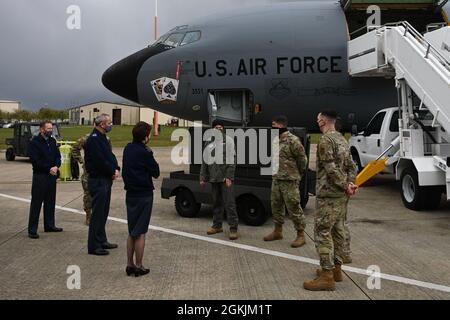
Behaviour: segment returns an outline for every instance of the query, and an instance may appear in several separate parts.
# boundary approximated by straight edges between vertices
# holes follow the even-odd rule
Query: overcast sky
[[[153,23],[155,0],[0,0],[0,100],[14,100],[21,101],[24,108],[37,109],[45,105],[56,108],[62,108],[99,100],[123,101],[124,100],[106,90],[101,83],[101,75],[109,66],[128,55],[143,48],[153,41]],[[197,17],[206,15],[226,9],[273,2],[283,2],[283,0],[158,0],[158,6],[160,35],[178,25],[184,24]],[[65,12],[70,5],[78,5],[81,10],[81,30],[69,30],[66,25],[69,15]]]

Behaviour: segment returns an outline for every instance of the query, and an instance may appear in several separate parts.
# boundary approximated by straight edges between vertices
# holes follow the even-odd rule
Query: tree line
[[[0,110],[0,120],[11,121],[25,121],[42,120],[63,121],[69,118],[69,110],[58,110],[50,108],[42,108],[37,111],[25,110],[18,110],[14,112],[10,113],[6,112]]]

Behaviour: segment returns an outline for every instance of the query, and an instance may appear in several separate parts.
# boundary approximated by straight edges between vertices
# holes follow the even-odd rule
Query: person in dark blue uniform
[[[32,164],[33,169],[32,188],[31,192],[32,196],[29,215],[28,234],[30,238],[35,239],[40,238],[37,232],[42,202],[44,205],[44,232],[61,232],[64,230],[55,226],[56,181],[59,167],[61,166],[61,155],[57,146],[56,141],[52,136],[53,127],[51,121],[43,121],[40,125],[40,131],[38,135],[33,137],[29,145],[28,151]]]
[[[149,141],[149,137],[151,130],[150,124],[143,122],[139,122],[133,129],[133,142],[127,145],[124,150],[123,157],[123,172],[122,174],[125,185],[127,214],[129,234],[127,242],[127,256],[128,260],[126,270],[127,275],[141,276],[149,273],[149,269],[143,267],[142,262],[145,244],[145,235],[148,231],[153,202],[153,192],[154,188],[152,178],[158,178],[160,174],[159,166],[153,156],[153,152],[146,145]],[[134,263],[134,254],[135,258],[136,263]]]
[[[105,249],[114,249],[118,247],[117,244],[113,244],[108,242],[105,229],[110,207],[111,191],[113,180],[117,179],[120,175],[120,169],[116,158],[112,151],[111,146],[105,135],[112,130],[112,124],[111,117],[105,113],[95,118],[95,127],[91,134],[86,141],[84,149],[85,153],[85,166],[89,176],[88,183],[88,189],[92,199],[92,217],[89,225],[88,244],[88,253],[95,255],[108,255],[110,252]]]

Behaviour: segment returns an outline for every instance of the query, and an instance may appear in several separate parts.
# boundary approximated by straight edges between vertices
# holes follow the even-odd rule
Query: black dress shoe
[[[94,255],[103,256],[104,256],[109,254],[110,253],[106,250],[102,248],[98,248],[93,251],[87,253]]]
[[[45,232],[62,232],[63,230],[62,228],[54,227],[53,228],[47,229],[46,228]]]
[[[143,266],[139,268],[136,267],[135,270],[135,277],[137,277],[145,275],[149,273],[150,271],[151,270],[144,268]]]
[[[28,234],[28,237],[32,239],[39,239],[39,235],[37,234],[30,234],[32,233]]]
[[[136,267],[134,266],[127,266],[126,268],[126,272],[127,276],[135,275],[136,271]]]
[[[116,244],[112,244],[108,242],[104,243],[102,245],[103,250],[104,249],[113,249],[118,248],[118,245]]]

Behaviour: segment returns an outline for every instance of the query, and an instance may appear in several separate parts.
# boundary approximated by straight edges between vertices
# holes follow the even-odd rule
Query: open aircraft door
[[[252,95],[251,91],[244,89],[233,89],[229,90],[210,90],[208,96],[208,109],[210,117],[210,123],[215,119],[220,119],[229,122],[239,124],[245,126],[250,120],[251,115]]]

